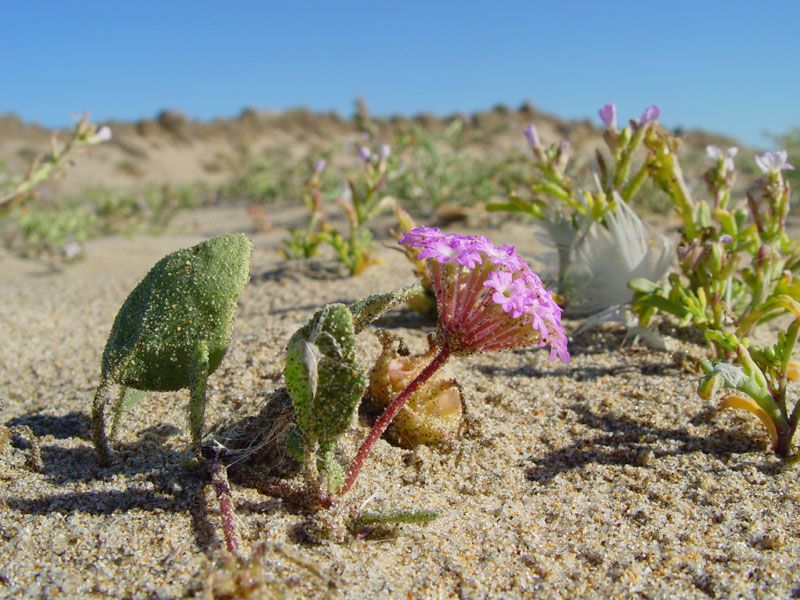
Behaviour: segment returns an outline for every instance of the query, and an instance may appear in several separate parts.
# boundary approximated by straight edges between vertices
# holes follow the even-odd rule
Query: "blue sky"
[[[349,116],[354,96],[363,94],[374,114],[471,111],[505,103],[515,107],[528,98],[539,108],[567,118],[596,118],[596,108],[610,99],[618,102],[620,117],[637,116],[645,106],[655,102],[662,107],[662,121],[669,126],[699,127],[732,135],[750,144],[769,146],[763,131],[780,132],[800,123],[800,2],[793,0],[633,2],[629,1],[427,2],[293,2],[66,0],[0,0],[0,73],[0,109],[46,125],[68,125],[72,113],[90,110],[95,119],[151,117],[162,108],[177,108],[194,117],[233,116],[245,106],[279,109],[302,105],[317,110],[337,110]]]

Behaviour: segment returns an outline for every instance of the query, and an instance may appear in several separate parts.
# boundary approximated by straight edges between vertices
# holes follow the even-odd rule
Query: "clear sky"
[[[527,98],[543,110],[568,118],[596,118],[596,108],[610,99],[617,102],[621,118],[636,116],[650,103],[660,104],[664,124],[719,131],[760,146],[771,145],[762,132],[780,132],[800,123],[800,0],[596,1],[445,2],[406,0],[359,2],[262,2],[190,0],[0,0],[0,113],[13,111],[25,119],[52,126],[68,124],[73,113],[89,110],[95,119],[152,117],[162,108],[176,108],[193,117],[234,116],[245,106],[278,109],[301,106],[350,114],[354,96],[362,94],[375,114],[470,111],[504,103],[515,107]]]

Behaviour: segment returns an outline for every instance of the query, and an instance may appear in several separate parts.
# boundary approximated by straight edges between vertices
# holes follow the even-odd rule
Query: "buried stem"
[[[433,359],[407,387],[393,400],[375,423],[367,438],[362,443],[353,461],[344,483],[336,495],[343,495],[352,487],[364,462],[370,453],[374,445],[414,392],[422,385],[444,364],[451,354],[450,348],[445,344]],[[328,497],[322,500],[323,506],[332,504],[332,498]]]
[[[235,516],[232,503],[232,494],[227,475],[226,468],[220,463],[218,455],[209,462],[209,470],[215,490],[218,499],[223,531],[228,552],[234,556],[239,558],[239,540],[235,526]]]

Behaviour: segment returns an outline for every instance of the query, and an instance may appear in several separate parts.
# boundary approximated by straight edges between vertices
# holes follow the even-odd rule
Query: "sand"
[[[262,597],[432,598],[713,597],[787,597],[800,594],[800,486],[796,475],[767,450],[768,438],[754,417],[732,411],[720,414],[693,393],[698,379],[675,362],[671,354],[623,345],[624,331],[612,326],[584,334],[572,343],[572,363],[548,362],[546,352],[534,349],[453,359],[450,367],[463,388],[469,416],[463,435],[450,453],[425,447],[407,451],[380,440],[343,510],[434,509],[442,515],[431,524],[397,526],[381,537],[311,540],[327,516],[311,517],[298,505],[261,493],[257,486],[233,482],[234,504],[246,554],[260,547],[254,563]],[[25,467],[31,450],[23,435],[14,434],[0,460],[0,596],[171,598],[207,594],[210,576],[221,586],[222,533],[213,489],[204,472],[185,467],[187,392],[152,394],[124,418],[115,444],[117,463],[106,469],[97,464],[89,436],[89,407],[98,378],[101,351],[119,305],[148,268],[165,253],[217,233],[252,228],[243,210],[207,210],[171,236],[105,239],[87,243],[87,260],[59,271],[2,254],[0,296],[0,424],[30,427],[42,448],[43,472]],[[290,213],[275,215],[276,231],[255,235],[252,280],[241,299],[230,350],[209,384],[206,426],[217,433],[256,414],[281,383],[282,350],[290,335],[324,303],[352,300],[414,281],[404,258],[387,246],[379,250],[384,263],[355,278],[334,277],[325,259],[306,269],[288,268],[275,251]],[[498,241],[517,243],[535,265],[552,264],[529,227],[511,224],[490,233]],[[399,311],[381,322],[417,350],[423,350],[427,330],[419,319]],[[339,453],[345,464],[368,430],[362,418],[340,442]],[[365,365],[376,358],[381,344],[369,329],[359,336],[359,358]],[[700,358],[704,348],[674,337],[671,347]]]

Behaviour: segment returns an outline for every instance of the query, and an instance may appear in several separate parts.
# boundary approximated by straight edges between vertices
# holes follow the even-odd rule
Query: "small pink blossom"
[[[615,102],[609,102],[603,106],[598,110],[598,114],[606,129],[617,130],[617,114]]]
[[[787,162],[787,153],[784,149],[772,152],[766,152],[765,154],[755,157],[755,160],[762,173],[778,172],[782,170],[794,170],[794,166]]]
[[[648,123],[656,121],[660,115],[660,108],[656,105],[651,105],[646,108],[641,115],[638,121],[639,125],[644,125]]]
[[[533,149],[539,148],[542,146],[536,127],[532,124],[530,124],[525,128],[524,133],[525,137],[529,145]]]
[[[90,144],[97,144],[102,143],[108,141],[112,139],[112,133],[111,129],[107,126],[102,126],[91,136],[88,138],[87,142]]]
[[[706,147],[706,152],[709,157],[715,161],[723,161],[724,170],[727,172],[733,171],[735,167],[733,159],[738,153],[738,147],[730,147],[724,151],[716,145],[710,145]]]
[[[441,345],[453,353],[466,354],[481,351],[508,349],[534,345],[550,345],[552,360],[556,358],[569,362],[566,335],[561,324],[561,310],[539,278],[518,255],[512,246],[496,246],[485,237],[445,234],[434,228],[413,228],[401,237],[400,243],[411,248],[420,248],[417,258],[426,260],[439,309],[438,337]]]

